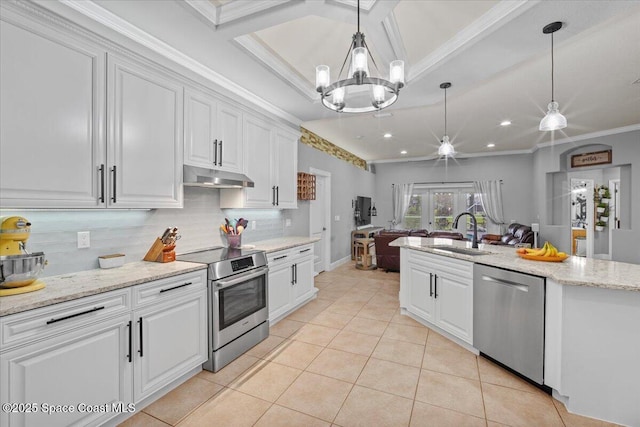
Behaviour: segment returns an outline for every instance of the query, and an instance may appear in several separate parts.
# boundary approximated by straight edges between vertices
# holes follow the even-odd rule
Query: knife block
[[[163,244],[160,238],[157,238],[143,259],[143,260],[153,262],[159,262],[163,263],[168,262],[175,261],[175,251],[172,249],[176,247],[174,245],[167,247]]]

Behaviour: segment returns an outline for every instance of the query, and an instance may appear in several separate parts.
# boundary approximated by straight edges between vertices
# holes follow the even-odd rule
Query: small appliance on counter
[[[29,253],[26,249],[26,242],[30,235],[30,229],[31,223],[23,217],[15,216],[0,217],[0,296],[6,296],[35,291],[44,288],[45,284],[37,278],[46,264],[44,252]]]

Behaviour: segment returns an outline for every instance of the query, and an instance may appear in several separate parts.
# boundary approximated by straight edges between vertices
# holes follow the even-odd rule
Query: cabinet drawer
[[[11,347],[45,338],[102,320],[113,315],[128,312],[131,308],[131,289],[123,289],[49,306],[24,312],[9,316],[0,319],[0,328],[2,328],[2,351],[6,350]]]
[[[437,255],[415,250],[407,250],[410,264],[425,266],[438,270],[439,273],[448,273],[454,276],[458,276],[466,278],[473,278],[473,263],[469,261],[454,258],[443,255]]]
[[[300,246],[292,249],[291,252],[293,252],[295,258],[313,256],[313,247],[312,243],[307,245]]]
[[[297,252],[294,252],[290,249],[275,252],[267,254],[268,266],[271,268],[280,265],[291,263],[297,254]]]
[[[146,284],[139,285],[133,288],[133,305],[135,308],[150,303],[156,303],[171,300],[186,294],[199,290],[206,289],[206,270],[203,270],[150,282]]]

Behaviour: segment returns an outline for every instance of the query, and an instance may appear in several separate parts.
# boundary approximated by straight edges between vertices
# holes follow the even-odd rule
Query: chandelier
[[[438,152],[439,156],[448,157],[453,157],[455,154],[455,150],[449,139],[447,132],[447,106],[446,89],[452,86],[450,82],[446,82],[441,84],[439,88],[444,89],[445,93],[444,98],[444,117],[445,131]]]
[[[316,90],[320,93],[322,102],[325,107],[337,112],[359,113],[380,110],[391,105],[397,100],[399,91],[404,85],[404,63],[401,59],[390,62],[390,80],[369,76],[368,56],[377,70],[377,66],[367,47],[364,34],[360,30],[360,0],[357,4],[357,32],[353,36],[352,42],[339,74],[338,79],[342,74],[347,60],[351,57],[347,78],[330,83],[330,68],[326,65],[317,65],[316,70]]]
[[[562,22],[554,22],[545,26],[543,29],[543,34],[551,34],[551,101],[548,105],[548,111],[544,118],[540,121],[539,130],[542,131],[550,131],[562,129],[567,126],[567,120],[559,111],[559,105],[554,99],[554,67],[553,44],[553,33],[562,28]]]

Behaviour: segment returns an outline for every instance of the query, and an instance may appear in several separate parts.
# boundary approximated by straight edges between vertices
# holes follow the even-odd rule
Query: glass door
[[[230,287],[218,290],[219,294],[219,311],[220,331],[233,324],[266,307],[266,272],[265,274]]]

